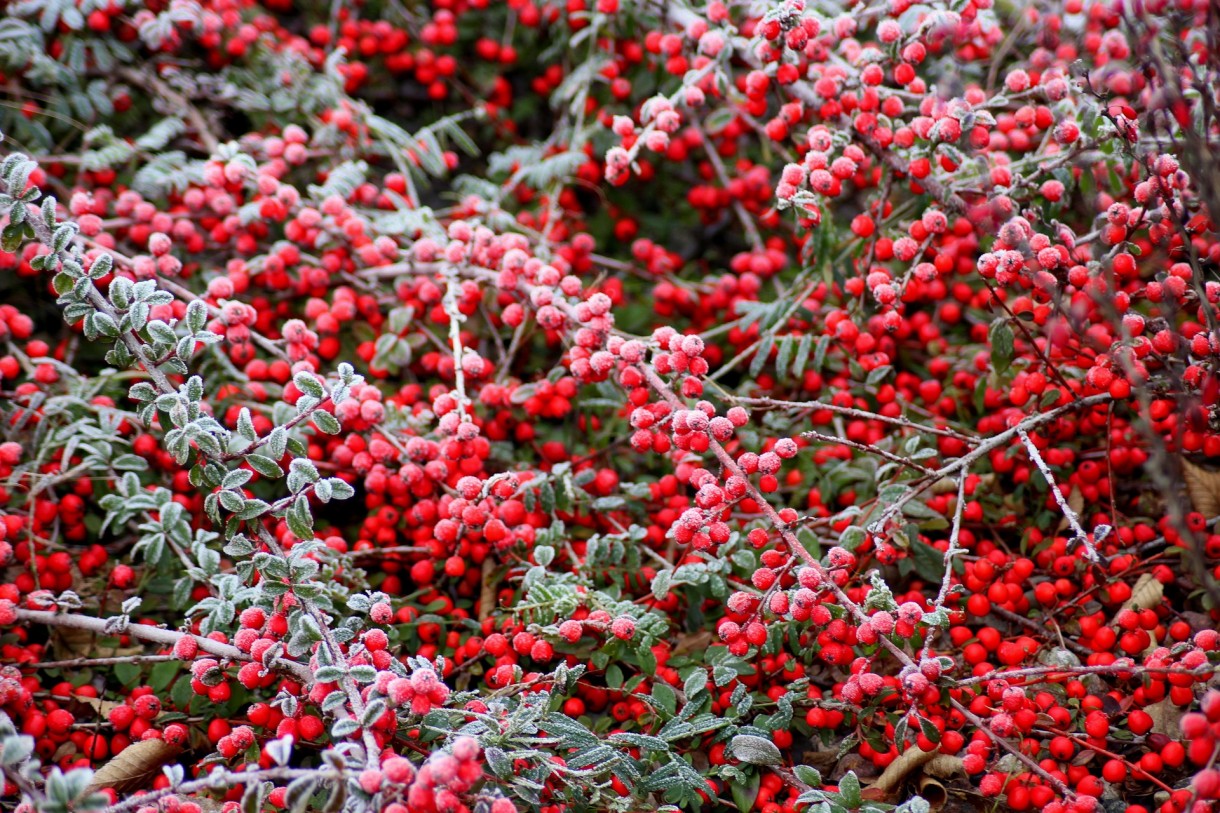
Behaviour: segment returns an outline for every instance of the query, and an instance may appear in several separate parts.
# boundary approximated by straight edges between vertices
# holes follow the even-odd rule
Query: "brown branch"
[[[105,619],[75,614],[30,610],[19,608],[15,610],[18,620],[26,623],[83,630],[106,636],[126,635],[139,640],[171,647],[184,638],[193,638],[200,650],[216,657],[234,661],[250,662],[254,660],[251,656],[234,646],[189,633],[138,623],[130,623],[124,628],[117,631],[113,629],[112,622]],[[307,686],[313,683],[312,673],[306,664],[279,659],[271,667],[290,675],[296,680]]]
[[[1034,773],[1048,783],[1063,797],[1070,800],[1075,798],[1074,792],[1063,782],[1048,772],[1037,762],[1025,753],[991,730],[989,725],[959,701],[955,699],[951,699],[952,706],[958,711],[970,722],[983,732],[997,745],[1015,757]]]

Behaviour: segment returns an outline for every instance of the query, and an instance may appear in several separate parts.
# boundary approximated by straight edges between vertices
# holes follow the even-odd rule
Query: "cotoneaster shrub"
[[[5,151],[0,161],[0,657],[0,807],[22,811],[473,813],[739,809],[771,813],[959,809],[1203,813],[1220,800],[1220,590],[1219,159],[1220,21],[1206,0],[1026,3],[570,1],[14,0],[0,21]]]

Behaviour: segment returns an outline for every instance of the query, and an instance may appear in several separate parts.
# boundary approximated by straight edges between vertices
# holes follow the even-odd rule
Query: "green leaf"
[[[875,368],[869,372],[866,378],[866,386],[872,387],[877,385],[891,373],[893,368],[888,365],[884,365]]]
[[[911,551],[913,555],[914,565],[917,574],[922,578],[933,583],[938,583],[942,580],[944,573],[944,554],[935,548],[917,539],[912,539],[911,544]]]
[[[321,383],[314,374],[303,370],[296,373],[293,378],[293,382],[297,388],[303,393],[318,399],[325,397],[325,392]]]
[[[196,696],[189,680],[179,680],[174,683],[170,692],[170,697],[176,709],[184,713],[189,713],[190,704]]]
[[[802,377],[813,346],[813,338],[812,334],[806,334],[800,339],[792,365],[791,374],[794,378]]]
[[[302,776],[293,781],[287,788],[284,805],[292,813],[303,813],[310,808],[313,794],[319,781],[313,776]]]
[[[855,524],[844,529],[839,538],[839,546],[849,551],[853,551],[867,539],[867,533],[865,529]]]
[[[315,680],[320,683],[336,683],[340,681],[345,674],[343,670],[334,666],[324,666],[318,668],[314,674]]]
[[[919,720],[920,730],[924,737],[935,744],[939,744],[941,740],[941,735],[939,730],[932,721],[920,715]]]
[[[229,541],[223,549],[226,554],[233,557],[242,557],[247,556],[254,552],[255,548],[248,538],[243,534],[239,534]]]
[[[322,432],[329,435],[337,435],[341,430],[341,424],[333,415],[323,409],[319,409],[312,413],[311,418],[314,425]]]
[[[111,462],[111,466],[115,469],[121,471],[145,471],[148,467],[148,463],[145,459],[133,454],[125,454],[117,457]]]
[[[283,476],[283,470],[276,462],[269,457],[258,454],[249,454],[245,458],[248,465],[262,476],[274,479],[277,479]]]
[[[669,685],[659,682],[654,685],[651,695],[668,713],[672,715],[676,713],[677,703],[677,694]]]
[[[24,241],[26,237],[26,231],[27,227],[21,223],[9,223],[0,234],[0,250],[10,253],[15,253]]]
[[[862,802],[861,789],[859,779],[853,771],[848,771],[839,781],[839,792],[841,796],[843,804],[849,808],[859,808]]]
[[[670,589],[672,582],[672,571],[668,570],[661,570],[656,573],[651,582],[651,592],[655,599],[660,600],[664,599]]]
[[[688,702],[701,693],[706,692],[707,672],[702,668],[697,668],[685,679],[683,690]]]
[[[993,322],[989,331],[989,342],[991,346],[991,354],[992,364],[997,373],[1001,373],[1008,369],[1013,359],[1014,353],[1014,335],[1006,316],[1000,316]]]
[[[769,359],[770,354],[775,342],[775,335],[766,335],[761,341],[748,370],[750,377],[755,378],[759,375]]]
[[[343,719],[335,723],[332,727],[331,733],[333,738],[340,739],[345,738],[355,733],[359,726],[355,720]]]
[[[797,778],[812,788],[817,789],[822,786],[823,780],[820,772],[810,766],[801,764],[803,765],[796,765],[793,770]]]
[[[817,339],[812,367],[816,372],[822,369],[827,351],[829,349],[831,336],[823,335]]]
[[[270,433],[266,447],[268,451],[268,456],[277,461],[282,459],[285,453],[288,439],[287,431],[283,426],[278,426]]]
[[[181,670],[182,666],[181,662],[173,660],[156,663],[150,671],[148,684],[155,692],[160,693],[175,679]]]
[[[913,519],[926,521],[929,520],[944,520],[943,516],[925,503],[921,501],[912,499],[903,505],[903,514],[908,517]],[[934,529],[927,522],[923,522],[923,527],[928,530]],[[944,527],[943,523],[940,527]]]
[[[122,685],[126,687],[135,684],[139,679],[141,675],[141,669],[137,664],[131,663],[119,663],[114,665],[114,673]]]
[[[731,739],[731,751],[733,756],[740,761],[752,764],[773,766],[783,764],[783,759],[781,751],[771,740],[759,736],[740,734]]]
[[[787,370],[795,343],[795,337],[785,336],[778,341],[778,349],[775,364],[776,371],[782,373]]]
[[[387,708],[385,701],[378,699],[370,702],[365,708],[361,718],[362,725],[366,727],[371,727],[385,712]]]
[[[731,782],[731,792],[739,813],[749,813],[753,808],[761,783],[761,777],[756,774],[750,777],[749,783],[737,782]]]
[[[286,520],[292,533],[301,539],[313,539],[313,522],[308,503],[308,498],[304,495],[300,495],[286,514]]]
[[[904,713],[894,726],[894,734],[893,738],[898,754],[904,753],[907,749],[909,734],[909,719],[908,715]]]

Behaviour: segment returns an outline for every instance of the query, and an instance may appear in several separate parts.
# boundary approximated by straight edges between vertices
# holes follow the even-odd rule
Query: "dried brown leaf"
[[[1152,733],[1157,733],[1176,738],[1181,735],[1180,722],[1185,709],[1175,704],[1168,695],[1162,700],[1147,706],[1143,709],[1152,717],[1153,722]]]
[[[120,647],[99,643],[107,638],[89,630],[66,627],[57,627],[52,631],[51,642],[51,652],[60,660],[71,660],[79,658],[92,658],[117,657],[143,653],[143,649],[139,647]]]
[[[131,744],[99,769],[94,775],[88,790],[93,791],[110,788],[121,794],[143,788],[159,774],[162,767],[172,761],[181,750],[177,747],[172,745],[161,739],[150,739]]]
[[[676,645],[673,650],[672,655],[677,655],[689,652],[701,651],[710,646],[714,639],[712,633],[707,630],[702,630],[692,634],[682,634],[678,635]]]
[[[122,702],[84,696],[74,695],[67,699],[67,708],[79,719],[95,719],[106,720],[113,709],[126,704]]]
[[[1067,504],[1077,517],[1083,513],[1084,507],[1084,498],[1081,489],[1074,484],[1067,499]],[[1068,528],[1068,521],[1066,513],[1061,519],[1058,528],[1057,533],[1061,533]]]
[[[1198,465],[1182,456],[1183,475],[1188,494],[1195,509],[1209,519],[1220,515],[1220,470],[1215,470]]]
[[[944,783],[962,773],[962,758],[942,754],[938,751],[925,751],[919,748],[911,748],[899,756],[862,794],[865,799],[876,802],[891,803],[900,801],[900,788],[914,776],[918,795],[927,800],[933,810],[939,810],[947,802],[948,792]]]
[[[893,794],[909,775],[934,759],[937,755],[938,751],[925,751],[919,748],[910,748],[902,753],[891,763],[871,786],[871,789],[887,796]]]
[[[923,767],[923,771],[926,775],[943,780],[951,779],[963,773],[963,761],[961,757],[953,756],[939,753]]]
[[[957,489],[957,484],[956,480],[950,477],[942,477],[931,485],[931,492],[935,495],[940,495],[952,493],[956,493]]]
[[[1164,585],[1150,573],[1142,574],[1132,589],[1131,597],[1121,606],[1120,610],[1141,610],[1154,608],[1160,604],[1164,594]]]
[[[917,784],[917,795],[925,800],[932,811],[938,811],[943,808],[948,799],[948,791],[943,783],[934,776],[922,775]]]
[[[881,789],[874,787],[862,788],[861,794],[861,798],[867,802],[888,803],[890,795]]]
[[[849,752],[838,759],[833,770],[823,774],[838,777],[850,771],[854,772],[862,782],[871,782],[876,778],[880,776],[880,772],[872,761],[855,752]]]

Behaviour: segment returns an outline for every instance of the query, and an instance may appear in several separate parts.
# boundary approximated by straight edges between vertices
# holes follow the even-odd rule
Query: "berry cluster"
[[[0,112],[12,150],[0,164],[0,674],[0,796],[22,811],[331,810],[442,813],[728,807],[774,813],[879,807],[977,794],[1015,810],[1201,813],[1220,805],[1217,738],[1220,599],[1220,322],[1215,15],[1207,2],[1076,0],[1010,9],[985,1],[865,4],[439,0],[337,9],[313,0],[202,0],[193,3],[13,4],[0,45],[0,69],[19,100]]]

